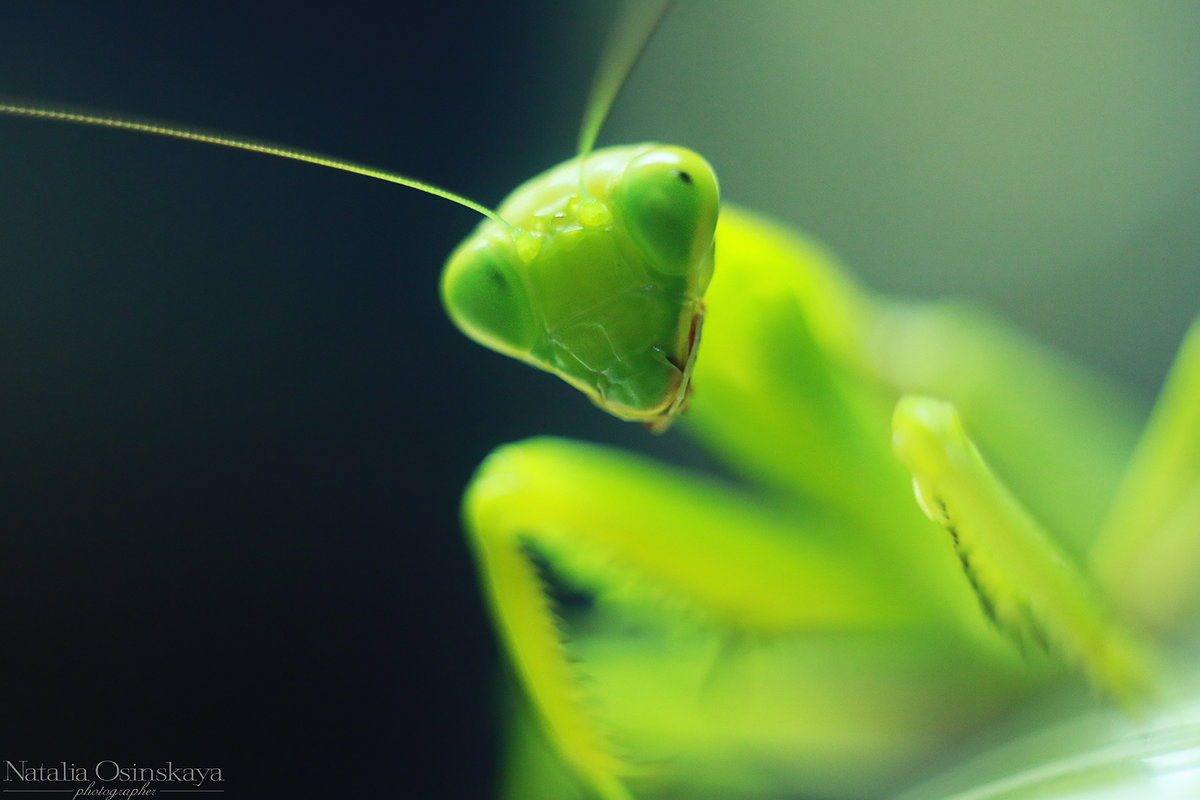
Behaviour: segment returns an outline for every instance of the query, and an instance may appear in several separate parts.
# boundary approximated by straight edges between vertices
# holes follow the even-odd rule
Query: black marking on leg
[[[587,588],[568,582],[561,573],[557,572],[549,556],[537,547],[536,543],[525,537],[520,537],[519,544],[522,554],[529,560],[549,601],[555,614],[561,617],[569,617],[589,611],[593,608],[596,598],[595,593]]]
[[[1021,609],[1022,615],[1024,622],[1024,629],[1036,645],[1045,653],[1049,653],[1051,649],[1047,634],[1030,607],[1026,604],[1022,604]]]
[[[990,595],[983,587],[978,575],[971,562],[969,553],[961,544],[956,527],[951,524],[946,524],[945,529],[951,536],[955,552],[960,562],[963,572],[974,592],[984,614],[991,623],[998,628],[1001,628],[994,601]]]
[[[983,613],[990,623],[1011,640],[1023,656],[1027,655],[1027,643],[1031,642],[1047,654],[1052,650],[1050,640],[1044,628],[1027,602],[1008,603],[1003,615],[995,599],[985,587],[985,582],[973,561],[971,551],[964,543],[943,499],[935,496],[933,502],[941,515],[941,524],[949,535],[963,572],[976,596]]]

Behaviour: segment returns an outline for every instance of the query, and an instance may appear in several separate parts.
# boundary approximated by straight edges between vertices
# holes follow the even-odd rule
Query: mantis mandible
[[[826,353],[829,351],[836,351],[840,347],[852,348],[853,343],[847,344],[836,344],[825,341],[821,336],[817,336],[817,354],[820,355]],[[834,278],[834,284],[827,287],[823,287],[822,302],[827,301],[830,297],[838,295],[841,288],[836,282],[836,278]],[[826,320],[826,324],[834,329],[838,329],[838,327],[845,327],[852,330],[854,329],[854,324],[845,324],[845,320],[840,319],[834,314],[829,315],[834,319]],[[705,675],[711,674],[715,675],[714,681],[715,680],[719,690],[722,680],[722,670],[719,666],[710,670],[704,670]],[[970,591],[967,591],[961,598],[963,607],[973,612],[974,608]],[[887,463],[880,455],[880,453],[876,453],[876,456],[872,456],[864,459],[856,459],[856,461],[865,461],[865,463]],[[737,666],[737,660],[734,660],[734,666],[730,667],[727,666],[723,668],[729,671],[724,673],[725,675],[725,680],[730,680],[727,675],[738,675],[737,669],[742,669],[742,666]],[[914,536],[914,548],[926,547],[931,542],[942,541],[940,540],[933,539],[928,541],[918,539],[918,537]],[[782,406],[781,397],[787,397],[786,393],[771,391],[766,391],[766,395],[774,397],[776,402],[777,402]],[[780,416],[793,415],[797,413],[797,408],[791,408],[785,409],[779,407],[778,412]],[[742,438],[747,432],[738,430],[735,438],[741,440],[742,440],[742,446],[750,448],[750,447],[754,446],[754,443],[746,444],[746,440]],[[719,646],[711,643],[704,643],[704,648],[694,642],[691,642],[687,644],[693,648],[699,648],[703,649],[712,644],[712,648],[715,650],[720,650]],[[853,608],[852,603],[842,602],[838,604],[838,608],[844,610],[848,613],[853,612]],[[871,570],[869,566],[870,562],[868,558],[863,558],[859,566],[864,572]],[[738,225],[733,226],[737,228],[754,228],[754,222],[744,220]],[[739,445],[736,441],[726,441],[725,445],[727,449],[732,451],[736,450]],[[733,648],[734,656],[744,656],[746,649],[750,645],[743,645],[743,649]],[[777,473],[771,473],[777,477],[789,469],[788,465],[779,465],[780,468]],[[774,657],[779,659],[774,663],[783,664],[788,663],[784,660],[785,656],[776,652]],[[768,239],[772,234],[768,229],[767,233],[759,232],[763,235],[756,236],[756,239]],[[785,325],[787,318],[787,312],[779,312],[783,321],[781,321],[780,325]],[[822,491],[827,491],[834,494],[839,490],[835,487],[831,489],[822,489]],[[708,337],[704,343],[705,344],[712,344],[712,336],[706,335]],[[697,407],[696,412],[697,416],[704,414],[700,407]],[[607,475],[613,474],[612,473],[611,469],[605,468],[603,472]],[[886,583],[882,577],[878,580],[871,583]],[[763,429],[768,429],[768,431],[778,431],[778,428],[767,428],[765,425]],[[610,658],[607,663],[617,663],[616,658]],[[960,573],[951,572],[955,579],[958,579]],[[770,527],[769,521],[763,523],[765,529]],[[881,467],[881,469],[888,470],[893,469],[894,465],[891,467]],[[911,500],[906,495],[905,499],[906,503],[911,503]],[[913,513],[917,506],[911,505],[910,508]],[[821,314],[816,314],[814,318],[817,319],[821,319]],[[601,783],[600,777],[593,781],[595,783]],[[774,227],[768,223],[767,227],[773,231]],[[774,446],[779,446],[778,440],[773,442]],[[600,656],[601,663],[604,663],[604,656]],[[700,399],[697,395],[696,403],[701,403]],[[843,308],[841,313],[854,313],[852,312],[847,312]],[[960,589],[965,588],[960,584],[956,584]],[[869,401],[863,401],[864,405],[869,405]],[[693,655],[690,660],[694,661],[697,659]],[[715,422],[710,422],[710,425],[719,425]],[[847,423],[851,428],[856,427],[850,423]],[[648,683],[646,691],[649,691],[650,686]],[[719,343],[718,345],[714,345],[714,352],[716,347],[720,347]],[[643,777],[642,780],[649,780],[649,778]],[[711,324],[709,330],[713,330],[713,326]],[[703,360],[699,361],[700,365],[703,365]],[[697,422],[697,425],[702,425],[702,422]],[[612,789],[612,792],[617,792],[617,789]],[[930,560],[936,558],[931,555]],[[647,657],[647,662],[650,662],[648,655]],[[899,503],[899,494],[898,499],[895,503]],[[717,361],[715,355],[713,361]],[[923,561],[919,557],[917,561]],[[726,414],[726,416],[733,416],[730,414]],[[711,410],[708,414],[713,414]],[[929,553],[934,553],[934,551],[929,551]],[[786,248],[791,246],[783,246]],[[821,257],[813,257],[817,259]],[[850,294],[854,294],[852,290]],[[700,359],[704,359],[702,355]],[[550,472],[554,470],[546,470]],[[859,609],[863,611],[867,609]],[[894,506],[899,508],[899,505]],[[943,555],[948,554],[943,552]],[[914,518],[919,519],[919,517],[915,517]],[[850,403],[852,406],[854,403]]]

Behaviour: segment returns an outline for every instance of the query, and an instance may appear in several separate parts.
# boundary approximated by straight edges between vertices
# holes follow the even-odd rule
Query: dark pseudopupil
[[[493,268],[486,271],[490,280],[495,286],[498,291],[508,291],[508,283],[505,277],[499,270]]]
[[[678,178],[685,184],[691,185],[692,179],[689,173],[685,171],[675,170],[673,172],[674,176]]]

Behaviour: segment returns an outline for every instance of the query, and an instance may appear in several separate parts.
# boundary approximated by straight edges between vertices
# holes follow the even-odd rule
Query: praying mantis
[[[714,660],[718,663],[711,671],[713,677],[712,679],[715,683],[715,688],[713,691],[718,693],[721,688],[721,682],[723,678],[727,681],[730,680],[730,674],[727,670],[723,676],[720,664],[720,659],[714,656]],[[723,186],[728,187],[728,181],[724,176],[725,172],[722,172],[722,178]],[[518,431],[507,435],[513,436],[520,435],[524,431]],[[726,670],[732,669],[734,670],[733,675],[737,676],[736,667],[726,667]],[[734,646],[733,652],[736,657],[739,653],[738,648]],[[714,651],[721,651],[714,643],[713,647]],[[747,645],[743,645],[743,650],[740,652],[744,652]],[[658,132],[654,132],[653,135],[658,136]],[[650,53],[653,54],[653,49]],[[669,27],[667,31],[669,33]]]

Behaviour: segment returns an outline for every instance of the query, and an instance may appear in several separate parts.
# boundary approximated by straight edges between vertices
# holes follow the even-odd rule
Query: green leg
[[[1129,618],[1167,631],[1192,621],[1200,594],[1200,440],[1200,318],[1192,324],[1122,482],[1107,521],[1092,554],[1094,567],[1102,582]]]
[[[894,416],[894,442],[897,453],[913,473],[917,499],[926,514],[945,528],[984,609],[1002,629],[1019,641],[1032,641],[1062,652],[1067,660],[1075,662],[1107,693],[1133,707],[1145,701],[1152,681],[1152,661],[1142,642],[1115,617],[1087,573],[1074,564],[989,468],[964,429],[954,406],[931,397],[907,396],[899,401]]]
[[[531,552],[550,566],[555,575],[596,594],[603,603],[635,608],[657,598],[670,598],[671,605],[735,633],[765,634],[800,631],[858,631],[902,628],[928,611],[915,606],[877,558],[832,523],[813,520],[795,526],[779,511],[750,503],[734,492],[629,455],[570,441],[535,439],[499,449],[482,464],[464,499],[465,522],[475,549],[489,603],[505,648],[544,728],[566,762],[605,800],[630,797],[621,779],[631,771],[601,734],[602,724],[568,659]]]

